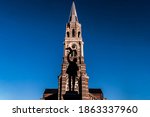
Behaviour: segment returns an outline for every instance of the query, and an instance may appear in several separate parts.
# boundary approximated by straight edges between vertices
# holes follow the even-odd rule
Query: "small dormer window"
[[[75,18],[77,22],[78,20],[77,16],[76,15]]]
[[[72,19],[72,17],[70,17],[70,22]]]

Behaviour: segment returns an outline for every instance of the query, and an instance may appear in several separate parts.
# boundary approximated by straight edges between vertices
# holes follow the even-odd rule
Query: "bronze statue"
[[[68,79],[69,87],[69,91],[73,91],[74,91],[75,85],[75,81],[77,74],[77,72],[79,69],[76,62],[77,62],[77,58],[73,58],[73,61],[71,61],[69,56],[73,53],[73,51],[75,51],[75,53],[77,53],[76,50],[73,50],[69,47],[70,48],[65,48],[70,51],[67,56],[67,59],[69,64],[66,72],[68,75],[69,81]],[[71,78],[72,80],[72,85],[73,89],[71,90]]]

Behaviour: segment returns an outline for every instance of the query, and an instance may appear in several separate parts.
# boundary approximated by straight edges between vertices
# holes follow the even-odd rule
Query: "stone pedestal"
[[[81,95],[77,93],[79,92],[75,91],[67,91],[63,96],[64,100],[81,100]]]

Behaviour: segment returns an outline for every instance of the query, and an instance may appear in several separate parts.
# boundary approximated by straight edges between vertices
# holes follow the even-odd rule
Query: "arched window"
[[[76,30],[72,29],[72,37],[75,37],[75,31]]]
[[[68,31],[67,33],[67,37],[70,37],[70,33]]]
[[[80,30],[78,33],[78,39],[80,36]]]
[[[68,28],[70,28],[70,24],[68,22],[67,27]]]

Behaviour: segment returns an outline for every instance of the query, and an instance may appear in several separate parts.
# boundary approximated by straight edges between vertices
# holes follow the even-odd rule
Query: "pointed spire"
[[[70,14],[69,22],[74,22],[78,21],[78,19],[75,5],[74,0],[73,1],[72,6]]]

